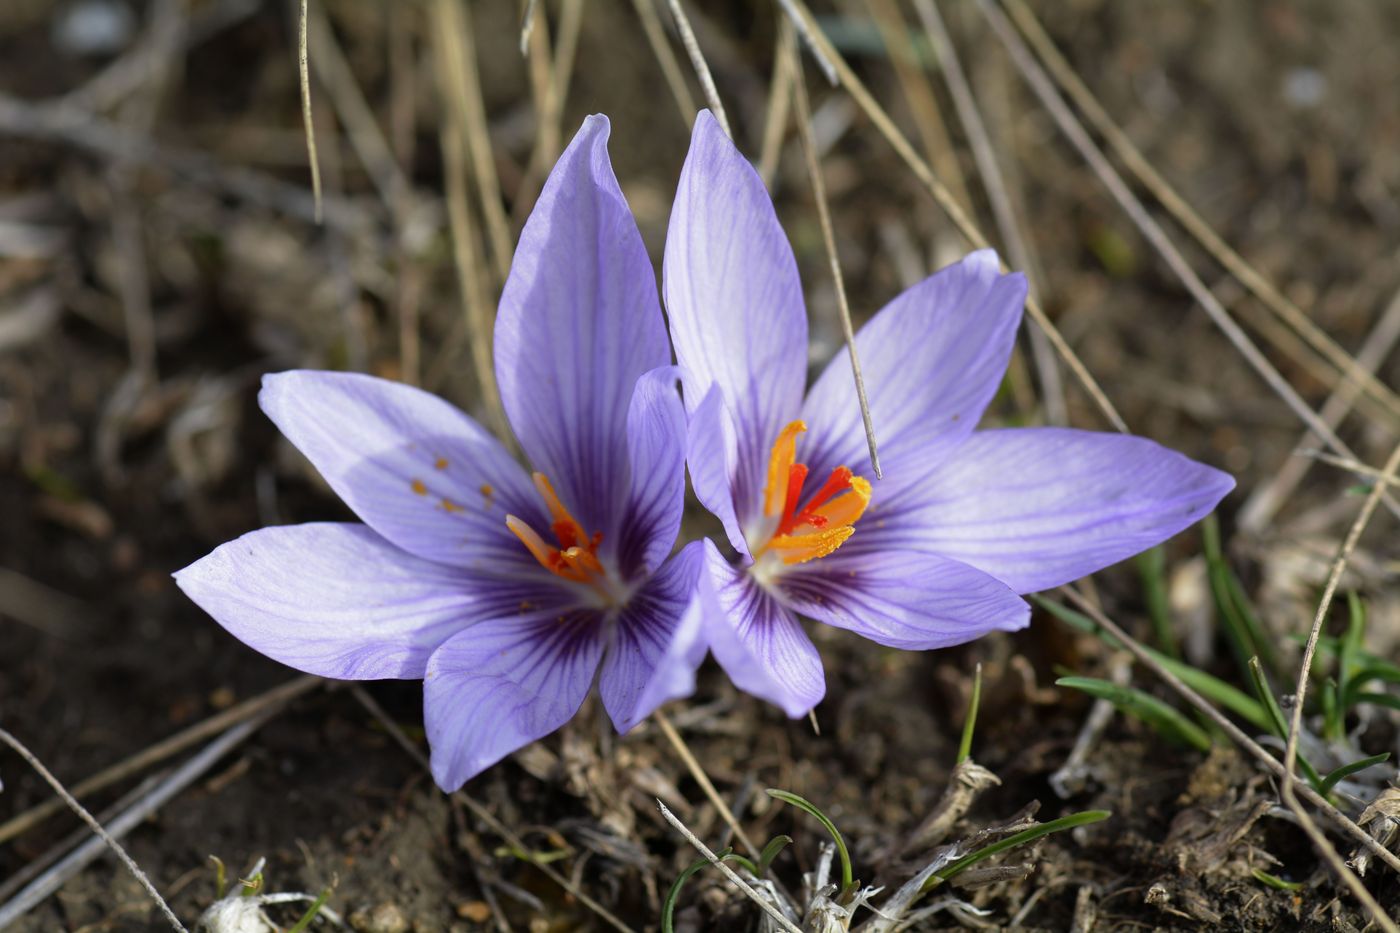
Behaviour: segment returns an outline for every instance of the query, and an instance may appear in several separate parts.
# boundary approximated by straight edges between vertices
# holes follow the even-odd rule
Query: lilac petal
[[[275,660],[306,672],[339,679],[421,678],[431,653],[451,636],[477,620],[509,610],[539,589],[530,583],[478,580],[459,570],[409,555],[360,524],[320,523],[262,529],[227,543],[174,575],[179,587],[236,638]]]
[[[1056,428],[1029,428],[976,432],[920,486],[882,505],[876,499],[842,552],[912,549],[944,555],[994,575],[1018,593],[1036,592],[1070,582],[1163,542],[1208,514],[1234,485],[1232,477],[1143,438]]]
[[[993,250],[977,251],[898,295],[866,324],[857,336],[857,346],[885,474],[876,496],[923,477],[936,457],[971,434],[1003,378],[1012,350],[1027,290],[1025,278],[1019,274],[1003,275]],[[835,466],[848,465],[859,472],[869,456],[848,354],[838,353],[811,389],[802,412],[810,430],[800,451],[815,481],[822,481]]]
[[[706,633],[712,654],[739,689],[779,706],[791,719],[803,716],[821,700],[826,690],[820,655],[794,614],[776,596],[755,582],[746,570],[728,565],[711,541],[705,540],[706,562],[716,597],[706,620]]]
[[[738,464],[737,446],[733,425],[720,386],[711,387],[691,416],[687,446],[687,460],[692,486],[700,503],[720,520],[730,543],[746,561],[751,557],[735,507],[733,491]],[[686,382],[686,392],[690,394],[691,384]]]
[[[760,178],[707,111],[698,116],[672,211],[664,254],[663,286],[677,362],[696,383],[688,404],[692,412],[713,385],[719,386],[729,406],[737,437],[738,467],[733,494],[741,524],[758,515],[768,455],[782,427],[799,416],[806,375],[807,325],[797,264]]]
[[[263,409],[353,511],[384,538],[414,555],[442,563],[474,569],[533,567],[534,561],[505,525],[506,514],[513,513],[540,529],[549,525],[529,478],[491,434],[448,402],[411,386],[360,374],[304,370],[265,375],[259,401]]]
[[[578,612],[561,616],[497,618],[482,622],[448,640],[431,655],[424,680],[425,726],[431,749],[431,766],[435,780],[444,791],[451,792],[506,755],[558,729],[576,713],[589,692],[603,649],[596,612]]]
[[[630,576],[634,568],[650,571],[658,567],[670,552],[678,534],[684,509],[686,420],[683,404],[677,390],[678,370],[671,365],[647,372],[637,382],[628,413],[627,434],[630,469],[630,500],[626,518],[613,548],[605,538],[602,545],[605,552],[616,557],[626,576]]]
[[[616,534],[626,505],[628,457],[627,420],[635,385],[643,373],[671,362],[653,269],[633,218],[612,171],[607,152],[608,120],[598,115],[588,117],[555,166],[523,230],[503,293],[495,328],[495,362],[502,400],[517,437],[534,468],[548,475],[564,503],[589,532],[602,531],[606,541]]]
[[[695,673],[706,653],[702,608],[695,601],[696,581],[704,561],[703,542],[693,542],[671,559],[634,595],[617,619],[614,637],[603,662],[598,688],[604,704],[618,731],[626,733],[664,702],[691,694],[695,687]]]
[[[926,650],[964,643],[993,630],[1013,631],[1025,627],[1029,620],[1029,605],[998,579],[967,565],[935,555],[903,551],[848,554],[844,550],[800,566],[782,577],[782,590],[791,607],[804,616],[856,633],[885,646],[908,650]]]

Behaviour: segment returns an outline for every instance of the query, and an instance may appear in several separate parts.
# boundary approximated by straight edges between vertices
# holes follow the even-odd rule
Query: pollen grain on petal
[[[438,457],[434,462],[434,468],[440,471],[446,469],[450,463],[445,457]]]
[[[420,479],[415,478],[411,482],[410,486],[413,492],[418,495],[423,496],[427,494],[427,488],[424,482]]]

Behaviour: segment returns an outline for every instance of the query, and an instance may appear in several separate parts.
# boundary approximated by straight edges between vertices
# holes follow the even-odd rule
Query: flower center
[[[507,515],[506,524],[542,566],[561,578],[590,586],[602,596],[604,605],[612,605],[618,602],[619,592],[613,585],[607,570],[598,558],[597,551],[602,539],[602,531],[590,536],[561,502],[548,477],[536,471],[533,475],[534,483],[551,516],[551,529],[558,543],[557,547],[550,544],[525,521],[513,515]]]
[[[766,541],[751,552],[756,560],[768,552],[778,556],[785,564],[797,564],[825,556],[833,552],[853,534],[855,522],[861,517],[870,502],[872,491],[870,483],[844,466],[835,467],[825,483],[803,502],[803,490],[809,467],[796,461],[796,438],[807,429],[805,423],[799,420],[790,423],[780,432],[770,455],[764,498],[765,527],[772,529]]]

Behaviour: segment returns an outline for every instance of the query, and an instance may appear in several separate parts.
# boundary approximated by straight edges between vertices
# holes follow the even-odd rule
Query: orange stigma
[[[854,533],[854,525],[868,507],[872,492],[870,483],[844,466],[835,468],[826,482],[803,503],[801,498],[809,467],[796,461],[796,437],[807,429],[801,420],[789,423],[780,433],[771,451],[764,496],[764,515],[775,523],[770,539],[753,553],[754,559],[771,550],[787,564],[802,563],[831,554]]]
[[[601,588],[608,574],[597,558],[597,549],[603,537],[600,531],[590,537],[579,522],[569,513],[558,497],[549,480],[544,474],[536,472],[533,477],[536,488],[547,506],[551,519],[551,530],[558,542],[557,548],[550,544],[526,522],[513,515],[506,516],[506,525],[525,546],[542,566],[563,578]]]

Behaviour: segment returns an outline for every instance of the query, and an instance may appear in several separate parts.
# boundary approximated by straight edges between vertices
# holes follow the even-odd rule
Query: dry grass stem
[[[1050,80],[993,0],[976,0],[977,6],[1010,55],[1013,62],[1061,130],[1130,219],[1239,353],[1293,413],[1338,453],[1355,458],[1354,452],[1308,405],[1233,319],[1177,249],[1171,239],[1131,191],[1060,97]],[[1400,507],[1387,495],[1387,506],[1399,517]]]
[[[722,861],[669,810],[659,798],[655,801],[662,816],[671,825],[739,890],[756,903],[784,930],[794,933],[805,933],[788,919],[774,905],[760,895],[737,874]]]
[[[675,750],[706,797],[715,807],[721,818],[745,847],[751,856],[756,857],[760,854],[760,850],[746,833],[725,801],[714,786],[708,775],[687,744],[666,715],[659,708],[652,715],[663,734]]]
[[[392,212],[398,210],[410,187],[369,104],[366,99],[325,15],[319,8],[312,10],[303,2],[303,19],[315,57],[314,63],[318,77],[330,96],[351,146],[386,207]],[[309,110],[307,111],[308,142],[311,146]],[[305,104],[309,108],[311,99],[306,91]]]
[[[1022,232],[995,150],[955,47],[933,0],[914,0],[914,7],[933,48],[964,130],[989,202],[1000,237],[1006,248],[1010,265],[1031,275],[1036,266],[1028,243]],[[1061,426],[1068,423],[1068,411],[1063,384],[1052,346],[1042,329],[1030,328],[1029,336],[1047,422]],[[1033,277],[1029,284],[1031,296],[1039,301]]]
[[[733,139],[733,133],[724,107],[714,83],[713,77],[687,17],[679,0],[667,0],[684,48],[700,83],[709,107],[727,136]]]
[[[1246,500],[1237,517],[1238,527],[1245,532],[1255,534],[1262,532],[1304,478],[1313,458],[1295,456],[1288,461],[1263,485],[1255,489]],[[1375,373],[1400,340],[1400,292],[1397,292],[1364,342],[1356,357],[1357,365],[1369,373]],[[1359,397],[1361,383],[1348,379],[1337,387],[1323,405],[1319,415],[1325,422],[1334,427],[1341,423]],[[1295,452],[1305,449],[1320,441],[1312,431],[1306,429],[1295,447]],[[1328,462],[1357,463],[1354,459],[1337,458]],[[1362,472],[1377,472],[1358,463]]]
[[[783,7],[798,19],[795,23],[800,35],[805,28],[810,41],[829,59],[841,82],[853,99],[933,197],[967,242],[978,248],[989,247],[989,241],[920,156],[841,56],[820,31],[804,0],[784,0]],[[1026,310],[1050,340],[1055,349],[1112,426],[1120,432],[1128,433],[1127,425],[1115,407],[1035,299],[1027,297]]]
[[[1180,696],[1207,717],[1236,743],[1277,776],[1291,784],[1308,803],[1322,811],[1342,830],[1400,874],[1400,858],[1381,845],[1368,833],[1295,775],[1291,775],[1280,761],[1261,746],[1214,706],[1162,665],[1135,639],[1114,622],[1096,605],[1072,588],[1062,587],[1060,591],[1078,608],[1120,642],[1134,657]]]
[[[646,37],[683,119],[688,127],[692,125],[698,108],[687,84],[680,63],[666,36],[659,16],[654,5],[654,0],[631,0]]]
[[[301,0],[299,11],[298,44],[298,64],[302,111],[314,201],[315,221],[321,223],[324,215],[321,179],[315,139],[308,59],[308,0]]]
[[[142,771],[181,752],[199,742],[259,715],[277,710],[327,681],[311,675],[303,675],[201,721],[74,785],[70,793],[77,798],[85,797]],[[0,824],[0,845],[15,838],[63,809],[65,801],[54,799],[38,805]]]
[[[798,54],[795,33],[790,19],[784,17],[779,22],[772,72],[770,78],[758,167],[759,175],[772,194],[786,132],[792,96],[792,82]]]
[[[1361,510],[1349,529],[1332,564],[1305,646],[1295,687],[1284,759],[1285,779],[1282,784],[1282,798],[1331,867],[1366,907],[1372,918],[1382,929],[1395,933],[1400,933],[1400,927],[1390,920],[1361,881],[1347,865],[1299,804],[1293,790],[1295,782],[1294,774],[1308,682],[1317,645],[1334,596],[1345,568],[1365,528],[1374,514],[1389,481],[1393,481],[1400,466],[1400,446],[1396,446],[1382,470],[1387,482],[1377,482],[1366,499]]]
[[[470,16],[470,5],[449,0],[437,0],[433,6],[434,34],[440,45],[443,69],[444,108],[448,111],[451,124],[465,142],[474,173],[497,283],[503,283],[507,277],[513,255],[512,239],[489,133],[475,44],[475,33]]]
[[[882,478],[876,436],[858,353],[848,300],[843,279],[817,147],[812,127],[811,111],[800,63],[797,59],[791,84],[799,132],[818,211],[819,221],[833,279],[843,336],[850,361],[872,469],[877,480]]]
[[[1299,308],[1223,240],[1153,167],[1103,107],[1058,50],[1024,0],[1003,0],[1010,14],[1057,84],[1075,103],[1132,173],[1185,229],[1224,267],[1271,310],[1290,325],[1333,364],[1344,379],[1360,382],[1365,391],[1388,410],[1393,424],[1400,418],[1400,397],[1371,374],[1358,370],[1355,361]]]

